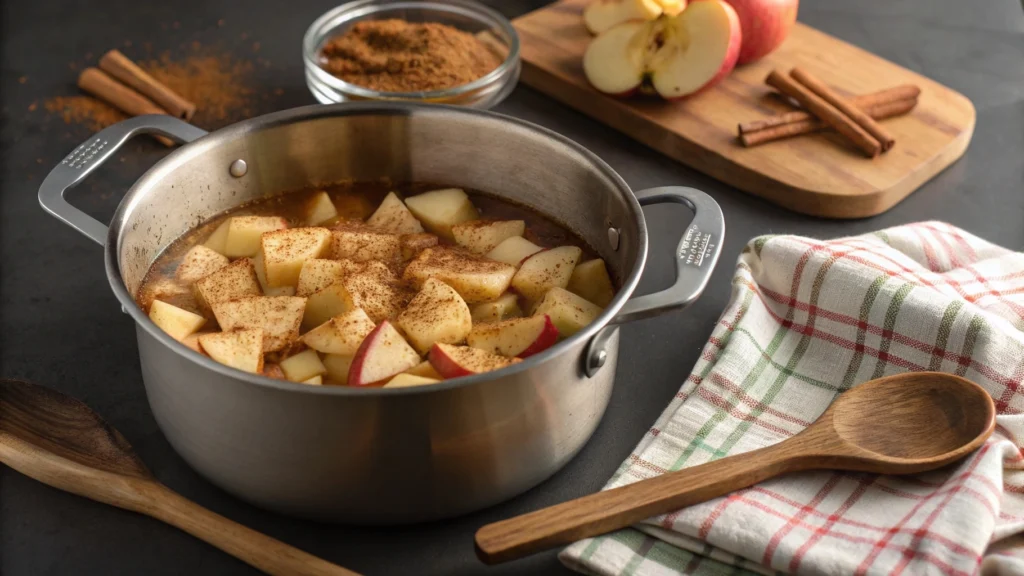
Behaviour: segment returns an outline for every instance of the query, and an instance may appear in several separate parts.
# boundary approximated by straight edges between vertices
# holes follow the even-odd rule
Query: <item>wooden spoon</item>
[[[135,454],[124,437],[83,403],[50,389],[23,381],[0,380],[0,461],[21,473],[54,487],[101,502],[150,516],[177,527],[268,574],[279,575],[356,576],[359,574],[330,563],[245,527],[195,504],[160,484]]]
[[[495,564],[633,525],[647,518],[697,504],[755,484],[784,473],[815,469],[836,469],[888,474],[909,474],[935,469],[959,460],[982,445],[994,429],[996,412],[991,398],[980,386],[960,377],[942,373],[922,372],[901,374],[869,381],[844,393],[807,429],[781,443],[742,454],[725,458],[598,493],[482,527],[476,534],[476,552],[484,563]]]

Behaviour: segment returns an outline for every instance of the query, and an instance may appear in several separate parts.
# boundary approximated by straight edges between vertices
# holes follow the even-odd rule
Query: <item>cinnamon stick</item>
[[[859,108],[863,110],[874,107],[899,101],[916,100],[920,93],[920,88],[913,85],[903,85],[868,94],[850,97],[850,101]],[[738,133],[741,135],[787,124],[816,119],[813,115],[803,111],[793,111],[775,115],[761,120],[738,124]]]
[[[881,144],[869,133],[835,107],[799,83],[773,69],[766,79],[766,83],[796,100],[809,111],[847,138],[868,157],[873,158],[877,156],[881,150]]]
[[[837,93],[806,70],[797,67],[791,70],[790,76],[805,87],[840,111],[880,143],[882,153],[894,147],[895,139],[885,129],[851,102]]]
[[[828,128],[827,124],[805,113],[799,113],[805,116],[801,119],[787,123],[772,126],[758,130],[745,132],[740,135],[740,139],[744,146],[750,147],[769,142],[794,136],[812,133]],[[913,109],[917,103],[917,98],[911,98],[878,104],[864,108],[864,112],[876,120],[880,120],[904,114]]]
[[[90,67],[83,70],[78,79],[78,86],[83,90],[110,104],[130,116],[135,116],[149,114],[167,114],[167,112],[145,97],[115,80],[99,69]],[[174,142],[162,136],[154,135],[154,137],[166,146],[173,146]]]
[[[171,115],[190,121],[196,110],[196,105],[182,97],[138,67],[134,62],[125,56],[119,50],[114,49],[106,53],[99,61],[99,68],[114,78],[145,96],[164,109]]]

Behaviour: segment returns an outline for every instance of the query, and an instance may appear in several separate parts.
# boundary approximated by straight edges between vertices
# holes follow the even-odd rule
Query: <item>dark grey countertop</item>
[[[198,476],[175,454],[156,426],[142,390],[132,322],[120,312],[104,276],[101,248],[42,212],[36,198],[38,184],[52,166],[90,133],[49,117],[37,107],[50,95],[74,92],[69,64],[122,44],[151,42],[156,50],[175,49],[197,38],[207,43],[219,39],[251,55],[251,41],[261,42],[260,54],[271,63],[256,70],[257,81],[285,91],[263,104],[271,109],[312,103],[302,77],[298,42],[306,26],[333,3],[207,0],[151,3],[114,0],[107,2],[2,2],[0,164],[0,376],[31,379],[81,398],[121,431],[162,482],[203,506],[305,550],[366,574],[566,574],[552,552],[498,568],[485,568],[473,555],[472,536],[479,525],[598,490],[681,386],[729,295],[733,262],[749,237],[766,233],[796,233],[820,238],[854,234],[913,221],[939,218],[1006,247],[1024,247],[1024,15],[1018,0],[860,0],[804,0],[799,19],[964,93],[977,107],[977,127],[967,155],[888,213],[862,221],[825,221],[792,214],[698,174],[523,86],[497,110],[549,127],[589,147],[618,170],[634,189],[682,183],[708,191],[722,206],[728,226],[722,261],[702,299],[689,310],[626,326],[615,393],[600,428],[581,454],[553,478],[519,498],[484,511],[450,521],[401,528],[370,528],[320,525],[263,512],[226,495]],[[0,572],[6,576],[61,574],[249,574],[254,570],[211,547],[159,522],[63,493],[0,466]],[[127,148],[124,161],[105,167],[72,195],[71,201],[101,219],[109,219],[123,191],[166,150],[142,141]],[[688,218],[684,209],[648,211],[653,254],[641,289],[648,291],[669,283],[669,251]],[[544,4],[544,0],[494,0],[490,2],[512,17]]]

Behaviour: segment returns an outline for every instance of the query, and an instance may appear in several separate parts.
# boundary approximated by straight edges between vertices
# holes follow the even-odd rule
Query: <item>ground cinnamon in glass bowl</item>
[[[496,12],[472,0],[360,0],[345,4],[324,14],[308,29],[303,46],[307,84],[319,102],[330,103],[357,100],[404,100],[488,108],[503,100],[514,88],[519,76],[519,42],[511,23]]]

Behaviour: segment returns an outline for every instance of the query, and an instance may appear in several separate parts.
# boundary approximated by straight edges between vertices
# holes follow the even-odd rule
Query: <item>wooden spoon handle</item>
[[[792,456],[792,451],[784,448],[784,443],[659,476],[617,488],[593,494],[537,511],[484,526],[476,534],[477,555],[484,563],[493,564],[516,559],[539,551],[630,526],[650,517],[699,503],[757,483],[783,473],[811,467],[806,459]]]
[[[188,500],[162,485],[154,483],[147,490],[152,508],[140,511],[180,529],[210,544],[268,574],[278,576],[293,575],[316,576],[359,576],[359,574],[333,564],[250,529],[204,508]]]

